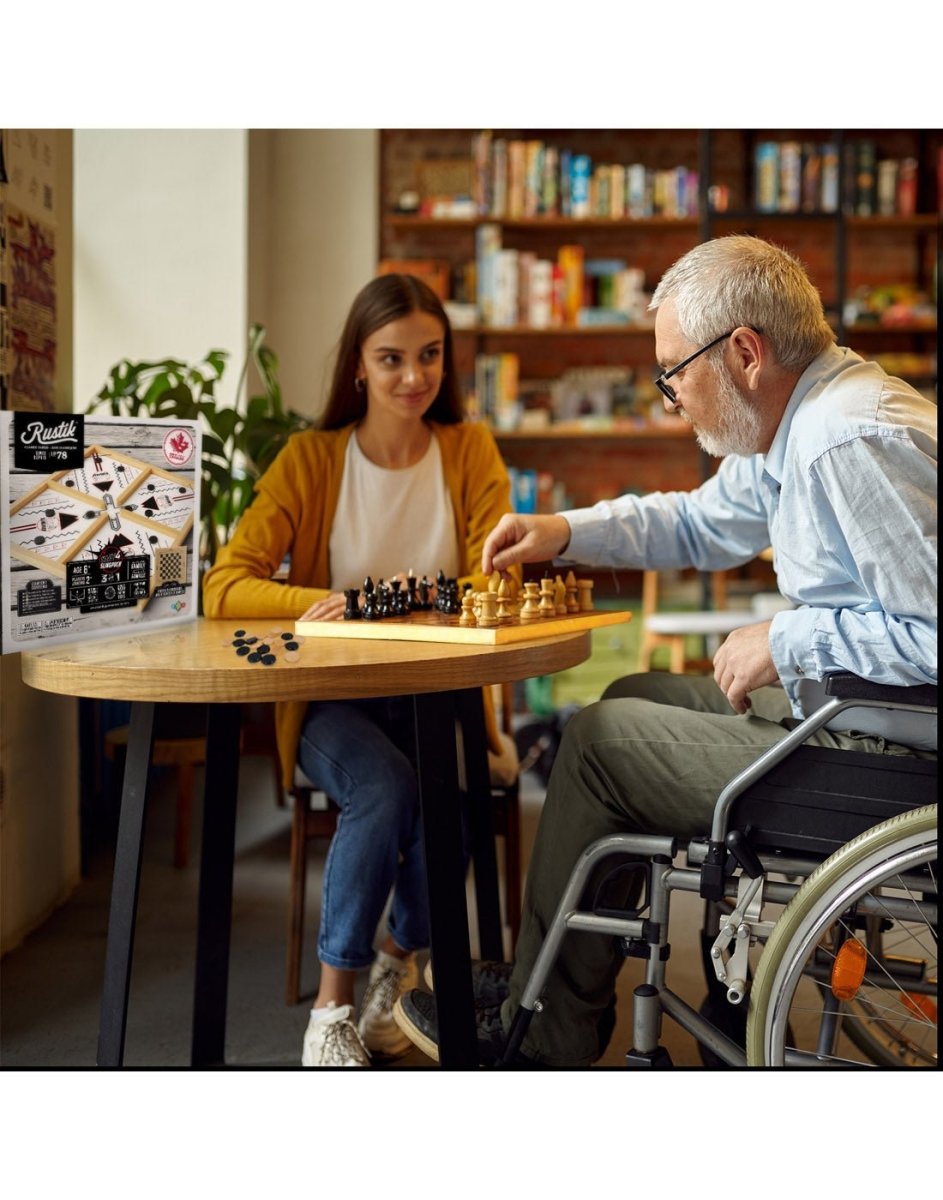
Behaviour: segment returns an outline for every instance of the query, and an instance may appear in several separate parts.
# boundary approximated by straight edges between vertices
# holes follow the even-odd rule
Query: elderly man
[[[715,570],[743,565],[771,544],[780,591],[795,607],[731,633],[714,656],[714,678],[651,674],[623,678],[569,722],[551,776],[529,871],[521,932],[512,973],[483,963],[476,970],[480,1059],[485,1063],[500,1056],[513,1013],[573,865],[584,847],[601,836],[625,830],[687,836],[707,832],[714,804],[725,783],[820,703],[823,674],[842,669],[883,684],[912,685],[936,682],[936,409],[914,389],[836,343],[816,289],[794,256],[757,238],[732,236],[701,243],[669,268],[652,296],[660,387],[666,406],[691,423],[702,449],[723,460],[715,476],[694,491],[626,496],[585,509],[547,516],[505,515],[484,542],[483,571],[549,559],[594,566]],[[594,935],[566,939],[545,991],[545,1010],[530,1024],[520,1063],[551,1066],[589,1065],[602,1053],[621,956],[615,938]],[[936,731],[890,729],[866,721],[813,736],[813,744],[882,754],[934,753]],[[417,1045],[435,1056],[437,1037],[434,997],[417,990],[402,997],[395,1018]]]

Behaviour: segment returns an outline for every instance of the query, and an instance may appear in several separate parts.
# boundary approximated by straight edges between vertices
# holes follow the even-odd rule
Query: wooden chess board
[[[340,618],[325,621],[297,620],[294,627],[296,635],[303,637],[370,639],[401,641],[406,640],[476,645],[499,645],[538,640],[545,637],[578,632],[627,622],[631,616],[630,611],[587,611],[563,615],[550,615],[522,621],[517,617],[490,628],[459,625],[459,615],[451,616],[432,610],[418,612],[402,617],[388,617],[377,620],[347,620]]]

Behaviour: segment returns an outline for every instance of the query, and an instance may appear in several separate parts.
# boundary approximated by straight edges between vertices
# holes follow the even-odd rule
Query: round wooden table
[[[157,705],[206,704],[207,735],[191,1061],[198,1066],[224,1062],[240,719],[242,703],[412,695],[416,720],[417,766],[429,901],[431,950],[435,961],[440,1020],[440,1065],[475,1066],[477,1058],[471,982],[455,731],[456,718],[462,722],[466,754],[466,785],[471,795],[488,788],[481,686],[552,673],[582,663],[591,654],[590,618],[584,628],[503,645],[461,645],[428,642],[308,638],[300,645],[297,661],[288,663],[282,650],[273,666],[251,663],[232,646],[236,629],[267,638],[276,620],[211,621],[198,619],[178,628],[22,653],[22,677],[28,685],[59,694],[132,702],[109,922],[98,1053],[99,1065],[121,1065],[123,1054],[149,770]]]
[[[235,630],[242,629],[249,634],[267,635],[279,622],[257,619],[214,621],[199,619],[178,628],[23,653],[21,674],[28,685],[54,693],[115,700],[159,702],[242,703],[281,700],[343,699],[447,691],[510,681],[556,672],[584,661],[590,653],[590,629],[547,636],[531,641],[499,645],[461,645],[432,642],[307,638],[301,646],[297,663],[278,662],[270,668],[237,656],[233,643]]]

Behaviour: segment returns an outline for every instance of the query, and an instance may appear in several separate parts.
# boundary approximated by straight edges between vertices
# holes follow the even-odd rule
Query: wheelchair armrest
[[[895,704],[915,705],[935,709],[937,705],[937,685],[902,686],[878,684],[848,672],[831,672],[824,675],[825,693],[830,696],[845,699],[875,700]]]

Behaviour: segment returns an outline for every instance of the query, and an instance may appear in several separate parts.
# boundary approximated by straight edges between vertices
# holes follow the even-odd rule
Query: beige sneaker
[[[352,1005],[337,1006],[333,1000],[327,1004],[327,1012],[319,1013],[312,1011],[304,1038],[302,1060],[303,1067],[365,1067],[370,1065],[370,1056],[352,1020]]]
[[[361,1007],[358,1029],[364,1044],[371,1053],[384,1057],[398,1057],[411,1050],[411,1041],[393,1021],[393,1006],[400,995],[415,988],[420,980],[415,954],[401,960],[380,950],[371,968],[367,987]]]

